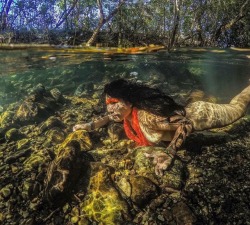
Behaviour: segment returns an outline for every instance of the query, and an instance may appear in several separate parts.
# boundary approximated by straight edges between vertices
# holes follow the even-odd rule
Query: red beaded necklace
[[[138,116],[138,110],[137,108],[133,108],[132,110],[132,114],[131,123],[126,119],[124,119],[124,129],[126,134],[128,138],[133,140],[136,142],[138,146],[148,146],[152,145],[145,137],[141,130],[139,123]]]

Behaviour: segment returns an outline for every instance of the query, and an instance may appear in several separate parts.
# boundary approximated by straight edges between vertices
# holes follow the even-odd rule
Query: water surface
[[[2,106],[21,99],[30,93],[35,86],[40,83],[44,85],[47,89],[58,88],[63,94],[72,95],[76,94],[77,88],[83,84],[92,84],[95,90],[101,89],[104,83],[114,79],[122,77],[128,79],[132,79],[152,84],[168,84],[167,88],[163,85],[164,91],[174,97],[181,92],[187,92],[193,89],[200,89],[205,91],[209,95],[217,97],[220,102],[226,102],[249,83],[250,75],[250,49],[241,50],[237,49],[180,49],[169,53],[163,50],[158,52],[141,54],[116,54],[94,53],[83,53],[76,50],[67,49],[39,50],[31,49],[29,50],[0,50],[0,105]]]

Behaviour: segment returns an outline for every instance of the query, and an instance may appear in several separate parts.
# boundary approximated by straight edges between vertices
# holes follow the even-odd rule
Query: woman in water
[[[171,98],[158,89],[149,87],[145,85],[132,82],[122,79],[118,79],[105,85],[104,90],[107,108],[109,115],[98,120],[83,124],[78,124],[73,127],[73,131],[80,129],[84,129],[90,131],[103,126],[110,121],[120,122],[123,121],[125,132],[128,138],[134,141],[139,146],[153,146],[159,144],[160,141],[169,142],[165,152],[149,154],[145,153],[145,157],[150,157],[154,159],[155,167],[155,171],[157,175],[162,175],[164,170],[166,170],[171,163],[177,151],[182,145],[186,138],[191,132],[222,127],[232,123],[245,115],[250,98],[250,85],[239,94],[231,100],[229,104],[218,104],[201,101],[191,103],[184,107],[178,104]]]

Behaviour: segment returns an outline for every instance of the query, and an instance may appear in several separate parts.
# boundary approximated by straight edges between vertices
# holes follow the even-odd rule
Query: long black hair
[[[177,114],[185,115],[185,111],[184,107],[176,103],[172,98],[168,96],[160,90],[156,88],[153,88],[143,84],[129,81],[124,79],[119,79],[111,82],[105,85],[104,90],[104,94],[108,95],[108,96],[120,99],[130,103],[135,107],[139,109],[145,110],[157,115],[167,117]]]

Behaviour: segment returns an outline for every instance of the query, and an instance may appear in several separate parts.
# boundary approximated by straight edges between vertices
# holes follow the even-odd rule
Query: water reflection
[[[129,79],[134,79],[154,85],[157,84],[164,89],[164,84],[168,84],[168,89],[163,90],[172,96],[181,95],[180,91],[187,92],[194,88],[198,88],[204,90],[209,95],[217,96],[221,102],[226,101],[237,93],[246,86],[250,76],[250,59],[249,61],[250,50],[242,51],[214,49],[210,50],[204,49],[183,49],[170,53],[163,51],[154,53],[142,54],[134,54],[84,53],[64,50],[52,51],[22,50],[0,51],[0,106],[7,104],[17,100],[30,93],[33,87],[41,83],[48,89],[56,87],[64,94],[74,95],[78,87],[84,83],[92,83],[97,86],[116,78],[123,77]]]

